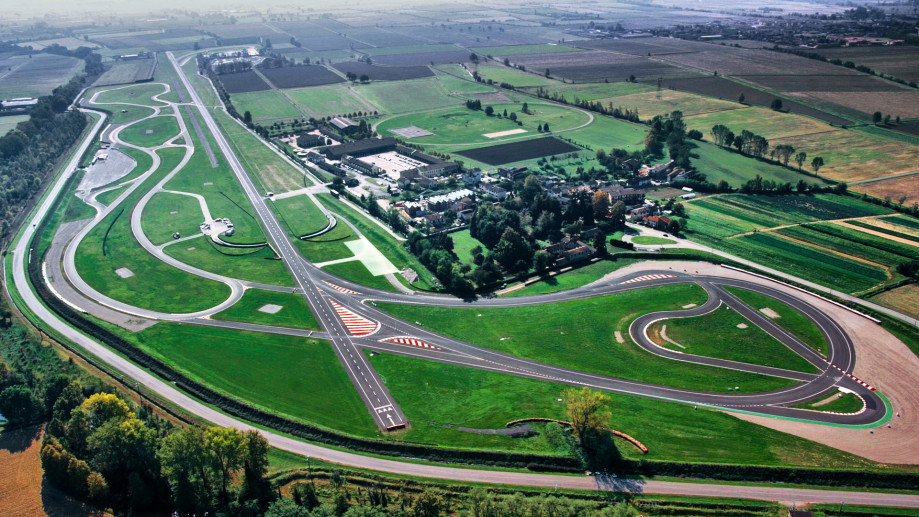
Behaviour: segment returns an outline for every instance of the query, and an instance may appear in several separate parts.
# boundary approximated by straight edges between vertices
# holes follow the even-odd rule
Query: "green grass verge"
[[[213,316],[213,319],[251,323],[308,330],[321,330],[302,294],[271,291],[260,289],[247,289],[240,300],[229,308]],[[268,304],[278,305],[282,307],[279,311],[273,314],[258,310]]]
[[[373,276],[364,264],[357,260],[352,261],[329,265],[322,268],[326,271],[337,276],[368,287],[391,291],[398,291],[383,275]]]
[[[729,292],[737,297],[742,301],[756,310],[769,309],[779,316],[771,319],[775,323],[824,356],[827,350],[826,339],[816,324],[798,311],[783,303],[762,294],[734,287],[725,287]]]
[[[508,297],[525,296],[556,292],[583,286],[600,279],[605,275],[632,264],[641,261],[636,259],[619,259],[615,260],[604,260],[559,274],[543,278],[523,288],[508,293],[502,296]]]
[[[692,354],[810,373],[817,373],[818,369],[777,340],[729,307],[723,306],[711,313],[697,317],[665,320],[654,324],[648,331],[655,342],[666,348]],[[679,346],[663,338],[664,333]],[[746,392],[748,387],[741,387]]]
[[[384,310],[403,320],[421,322],[427,329],[486,348],[546,363],[602,375],[682,388],[726,393],[728,387],[743,386],[745,392],[767,391],[794,385],[793,381],[732,370],[697,365],[665,359],[646,352],[633,343],[628,336],[629,325],[638,316],[654,311],[677,310],[690,303],[703,304],[706,298],[705,292],[693,284],[650,288],[595,298],[548,304],[509,308],[438,308],[391,304],[377,304]],[[627,342],[619,344],[614,337],[615,330],[620,332]]]
[[[162,322],[136,334],[136,340],[144,350],[162,359],[178,370],[219,390],[259,407],[298,419],[359,436],[376,437],[377,429],[329,344],[325,341],[287,336]]]
[[[635,236],[637,237],[632,237],[631,241],[636,244],[645,245],[659,245],[676,244],[676,241],[670,239],[658,237],[650,236]]]
[[[458,446],[495,446],[540,452],[560,452],[564,449],[542,433],[532,438],[514,439],[499,436],[486,438],[443,426],[447,424],[477,428],[502,428],[507,421],[529,417],[567,419],[564,405],[557,401],[566,386],[559,384],[377,352],[370,360],[412,423],[404,438]],[[873,467],[873,462],[826,446],[750,423],[718,411],[670,402],[611,393],[607,408],[612,412],[611,427],[633,436],[649,448],[649,454],[643,455],[630,444],[617,439],[619,451],[625,456],[652,460],[763,465],[815,466],[844,468]]]
[[[108,206],[116,200],[123,192],[129,188],[129,185],[125,185],[102,193],[96,196],[96,200],[105,205]]]
[[[864,403],[862,399],[855,395],[850,393],[844,394],[842,393],[836,394],[831,395],[835,398],[830,402],[823,404],[817,404],[828,397],[823,397],[820,399],[810,401],[792,406],[792,407],[827,412],[852,413],[859,411],[864,408]]]

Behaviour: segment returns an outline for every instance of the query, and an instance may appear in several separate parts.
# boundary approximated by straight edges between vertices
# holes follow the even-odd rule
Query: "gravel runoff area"
[[[852,374],[875,387],[888,398],[896,415],[890,421],[890,429],[885,425],[870,429],[856,429],[787,420],[743,413],[732,413],[738,418],[817,442],[879,462],[901,464],[919,464],[919,383],[915,382],[919,368],[919,358],[908,347],[882,327],[843,308],[814,296],[805,296],[808,302],[833,317],[851,337],[855,345],[857,362]],[[800,294],[798,290],[709,263],[675,261],[663,261],[654,263],[662,268],[670,268],[742,279],[764,284],[785,291]],[[639,270],[648,265],[641,263],[615,271],[612,275],[620,275],[632,269]]]
[[[124,177],[133,170],[136,165],[135,160],[126,154],[116,149],[108,149],[97,152],[97,156],[100,154],[107,154],[106,158],[101,160],[97,160],[96,163],[88,167],[86,173],[81,180],[77,190],[84,191],[89,191],[114,182]]]

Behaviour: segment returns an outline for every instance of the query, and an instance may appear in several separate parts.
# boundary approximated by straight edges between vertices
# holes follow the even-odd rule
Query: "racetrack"
[[[338,355],[381,429],[406,423],[405,417],[361,353],[364,348],[381,349],[416,357],[605,390],[736,410],[740,408],[760,414],[855,426],[873,424],[887,417],[887,409],[877,394],[839,371],[851,372],[855,364],[855,347],[847,332],[827,312],[809,302],[806,295],[797,296],[751,279],[737,279],[736,275],[700,274],[652,268],[614,275],[584,287],[559,293],[510,299],[482,298],[465,300],[444,296],[378,291],[337,278],[313,266],[300,255],[235,156],[180,68],[176,66],[207,126],[232,167],[269,236],[324,330],[313,335],[331,340]],[[631,325],[630,335],[644,349],[671,359],[788,377],[802,382],[787,390],[755,394],[718,394],[684,390],[588,374],[494,352],[441,336],[394,318],[363,302],[376,301],[459,307],[473,305],[503,307],[551,303],[676,283],[696,283],[710,294],[704,305],[674,314],[660,313],[642,316]],[[676,353],[659,348],[647,338],[646,329],[654,320],[674,316],[682,317],[707,313],[723,302],[736,309],[821,369],[816,375]],[[25,303],[42,321],[101,359],[176,404],[216,424],[247,429],[249,425],[205,406],[87,337],[75,331],[44,307],[29,288],[25,273],[34,226],[50,211],[56,195],[75,168],[76,160],[70,164],[26,228],[12,253],[14,282]],[[483,471],[403,463],[319,447],[272,433],[265,433],[273,445],[296,452],[361,467],[421,476],[517,484],[593,489],[610,489],[605,480],[594,478]],[[759,292],[797,308],[821,328],[829,344],[826,361],[795,339],[722,290],[722,286],[734,286]],[[894,504],[919,507],[917,496],[745,487],[744,497],[780,500],[846,501],[852,504]],[[839,386],[849,388],[866,399],[866,410],[858,415],[836,415],[791,409],[784,406],[825,394]],[[738,496],[730,486],[631,482],[616,488],[650,492]],[[236,328],[252,328],[246,325],[202,319],[216,309],[200,314],[165,314],[105,303],[109,308],[154,319],[165,319]],[[371,337],[357,336],[335,311],[333,303],[379,325]],[[72,253],[63,254],[66,277],[87,297],[68,301],[78,304],[101,300],[80,285]],[[417,337],[440,348],[436,351],[384,340],[406,336]],[[139,209],[131,217],[135,235],[145,248],[153,247],[139,229]],[[670,277],[626,283],[633,278],[662,273]],[[170,264],[201,276],[206,273],[176,261]],[[232,286],[241,281],[210,273],[212,278]],[[81,230],[67,249],[73,249],[88,230]],[[288,329],[270,329],[279,333],[295,333]]]

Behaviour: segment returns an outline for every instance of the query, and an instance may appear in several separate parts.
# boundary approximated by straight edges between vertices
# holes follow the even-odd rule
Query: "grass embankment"
[[[325,228],[328,224],[328,218],[315,204],[309,196],[305,195],[273,200],[269,205],[274,211],[278,218],[287,228],[291,237],[296,238],[316,232]]]
[[[184,149],[164,149],[158,152],[164,160],[161,166],[145,183],[93,229],[80,244],[76,253],[77,270],[87,283],[102,293],[122,302],[152,310],[180,313],[202,310],[220,303],[230,295],[230,289],[226,285],[189,274],[166,264],[152,256],[137,243],[130,229],[130,212],[143,194],[180,162]],[[135,275],[122,279],[114,271],[123,267],[129,268]]]
[[[809,373],[817,373],[817,369],[803,358],[735,311],[725,305],[708,314],[691,318],[663,320],[654,324],[649,330],[649,334],[655,342],[666,348],[691,354],[780,368]]]
[[[850,393],[841,393],[832,395],[833,399],[832,402],[822,403],[827,397],[792,406],[793,407],[817,411],[846,413],[853,413],[859,411],[864,408],[864,403],[862,399],[855,395]]]
[[[566,386],[558,384],[383,353],[369,359],[413,425],[404,435],[406,439],[459,446],[496,446],[547,453],[565,450],[544,433],[530,438],[519,439],[462,432],[446,425],[479,428],[502,428],[507,421],[528,417],[566,418],[565,406],[558,399]],[[643,455],[632,445],[617,439],[618,449],[624,456],[651,460],[766,465],[816,466],[843,468],[873,467],[873,462],[823,445],[756,425],[717,411],[670,402],[611,393],[608,408],[612,412],[611,427],[636,438],[649,448],[649,454]]]
[[[631,259],[625,258],[614,260],[604,260],[564,272],[560,274],[543,278],[530,285],[503,295],[507,297],[525,296],[556,292],[580,287],[600,279],[605,275],[627,266],[641,261],[641,259]]]
[[[228,309],[214,315],[212,319],[242,322],[307,330],[321,330],[302,294],[281,292],[258,289],[247,289],[240,300]],[[280,306],[280,310],[273,314],[266,312],[259,311],[259,309],[269,304]]]
[[[214,388],[266,410],[359,436],[377,436],[377,429],[329,344],[321,340],[162,322],[136,334],[136,340],[144,350],[162,359],[181,372]]]
[[[676,244],[675,240],[660,237],[648,236],[635,236],[637,237],[632,237],[631,241],[635,244],[644,245],[661,245]]]
[[[608,376],[695,390],[726,392],[728,387],[743,386],[745,392],[767,391],[793,385],[792,381],[731,370],[697,365],[664,359],[644,351],[632,342],[628,334],[629,326],[636,317],[650,312],[680,309],[683,305],[705,303],[706,293],[693,284],[651,288],[595,298],[548,304],[508,308],[439,308],[392,304],[378,304],[380,308],[406,321],[419,321],[428,329],[483,347],[545,363]],[[617,330],[626,341],[619,344],[614,337]]]
[[[753,308],[758,310],[771,319],[778,325],[821,354],[825,356],[827,349],[826,339],[816,324],[800,312],[785,304],[762,294],[734,287],[725,287],[728,291]]]

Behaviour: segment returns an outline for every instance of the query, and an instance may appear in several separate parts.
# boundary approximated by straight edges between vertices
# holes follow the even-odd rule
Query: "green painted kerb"
[[[817,424],[836,427],[856,429],[868,429],[881,426],[889,422],[893,415],[892,407],[888,399],[879,391],[874,392],[879,396],[884,403],[886,411],[884,417],[880,420],[872,424],[854,425],[815,421],[807,419],[764,414],[750,411],[723,408],[721,407],[702,404],[697,404],[700,406],[727,411],[767,417],[792,421]]]

